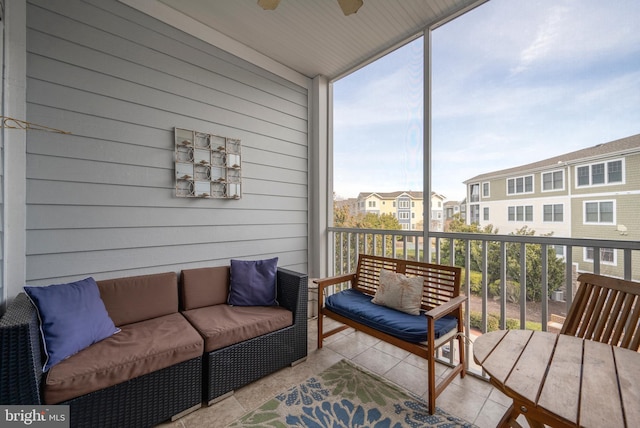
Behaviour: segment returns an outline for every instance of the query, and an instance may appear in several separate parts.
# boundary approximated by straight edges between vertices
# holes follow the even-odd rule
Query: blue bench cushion
[[[325,307],[338,314],[408,342],[419,343],[427,340],[427,322],[424,310],[418,315],[412,315],[390,308],[372,303],[371,301],[373,297],[353,289],[348,289],[327,297],[325,301]],[[457,327],[457,318],[453,316],[446,316],[435,321],[435,340]]]

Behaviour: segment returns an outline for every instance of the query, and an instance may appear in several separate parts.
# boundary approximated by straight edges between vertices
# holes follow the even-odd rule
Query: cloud
[[[637,28],[640,4],[637,0],[618,0],[611,2],[596,0],[534,0],[523,2],[492,0],[434,31],[432,35],[433,90],[432,95],[432,189],[457,200],[465,196],[463,181],[479,174],[525,164],[640,132],[640,33]],[[335,83],[335,139],[336,155],[347,161],[338,160],[336,164],[336,190],[350,188],[352,192],[404,190],[400,186],[422,185],[421,131],[415,126],[422,126],[422,84],[416,74],[423,56],[416,57],[415,50],[407,53],[404,48],[364,69],[351,79]]]
[[[565,15],[570,11],[567,7],[559,6],[554,6],[549,9],[548,16],[545,21],[538,29],[536,36],[530,45],[520,53],[518,64],[512,70],[512,74],[518,74],[528,69],[531,64],[542,58],[546,57],[558,42],[558,37],[566,23]]]

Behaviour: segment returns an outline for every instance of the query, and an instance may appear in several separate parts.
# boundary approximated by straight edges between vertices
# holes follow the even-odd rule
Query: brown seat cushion
[[[223,304],[190,310],[183,312],[185,316],[203,336],[205,341],[204,348],[205,352],[209,352],[278,330],[293,325],[293,313],[285,308],[275,306],[266,307],[262,306],[232,306]]]
[[[121,326],[122,331],[79,352],[51,368],[44,383],[43,394],[45,404],[56,404],[95,391],[201,356],[203,352],[203,339],[198,333],[179,312],[144,321]]]

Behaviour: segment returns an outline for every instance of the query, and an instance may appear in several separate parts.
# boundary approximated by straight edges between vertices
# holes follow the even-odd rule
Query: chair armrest
[[[430,310],[425,314],[427,317],[435,320],[447,315],[454,311],[459,309],[463,303],[467,301],[467,296],[462,295],[451,299],[447,302],[440,305]]]
[[[294,315],[294,324],[302,321],[306,323],[308,308],[308,275],[300,273],[283,268],[278,268],[277,273],[277,298],[279,305],[291,311]]]
[[[326,278],[320,279],[314,279],[314,283],[318,284],[319,291],[329,286],[349,281],[353,284],[356,277],[356,273],[345,274]]]
[[[43,360],[42,360],[39,323],[36,309],[28,298],[25,293],[20,293],[8,306],[6,312],[0,320],[0,403],[7,405],[11,404],[22,405],[42,405],[40,395],[40,384],[42,376]]]

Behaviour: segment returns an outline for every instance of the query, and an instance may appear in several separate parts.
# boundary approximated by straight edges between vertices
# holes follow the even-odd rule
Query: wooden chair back
[[[461,269],[456,267],[406,260],[361,254],[359,256],[354,287],[365,294],[374,295],[379,285],[380,270],[384,269],[393,272],[400,273],[409,277],[420,276],[424,278],[423,294],[421,305],[423,310],[428,311],[460,295]]]
[[[580,285],[560,333],[588,339],[638,351],[640,347],[640,283],[594,274],[581,274],[578,278]]]

